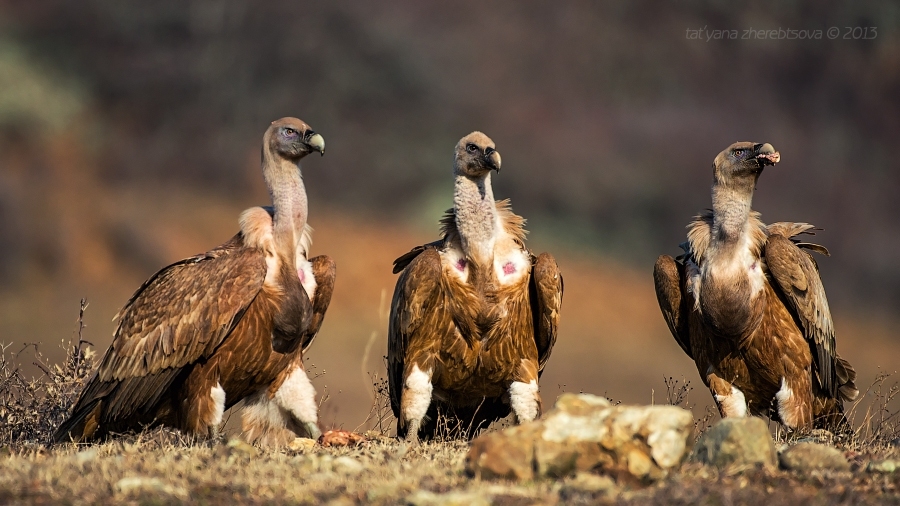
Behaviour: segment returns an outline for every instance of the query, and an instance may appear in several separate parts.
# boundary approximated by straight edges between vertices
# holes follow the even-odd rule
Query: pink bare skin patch
[[[512,262],[508,262],[503,265],[503,271],[505,275],[510,275],[516,272],[516,268],[514,264]]]
[[[460,259],[456,262],[455,266],[460,272],[464,272],[466,267],[467,263],[465,259]]]
[[[304,283],[305,281],[305,273],[302,269],[298,269],[298,276],[301,283]]]

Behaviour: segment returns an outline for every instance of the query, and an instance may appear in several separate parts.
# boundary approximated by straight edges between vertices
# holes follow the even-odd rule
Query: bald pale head
[[[501,161],[500,153],[496,151],[494,143],[489,137],[482,133],[476,131],[462,138],[456,146],[454,161],[454,174],[471,177],[483,177],[492,170],[500,171]]]
[[[714,181],[718,184],[723,184],[731,186],[748,186],[752,188],[766,165],[774,165],[780,161],[780,155],[770,143],[736,142],[724,150],[715,158],[713,166],[714,172]]]
[[[287,159],[297,161],[313,151],[317,151],[324,156],[324,138],[313,131],[311,127],[301,120],[293,117],[285,117],[271,123],[264,136],[264,148],[274,155]]]

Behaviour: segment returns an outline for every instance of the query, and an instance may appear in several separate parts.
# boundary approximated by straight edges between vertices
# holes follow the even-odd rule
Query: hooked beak
[[[494,170],[498,173],[500,172],[501,162],[501,158],[499,152],[493,150],[489,155],[485,156],[485,161],[490,169]]]
[[[320,134],[314,133],[307,139],[306,143],[312,150],[320,152],[321,155],[324,156],[325,148],[325,142],[323,137]]]
[[[774,165],[780,161],[780,153],[776,151],[772,145],[768,143],[756,146],[756,157],[761,166]]]

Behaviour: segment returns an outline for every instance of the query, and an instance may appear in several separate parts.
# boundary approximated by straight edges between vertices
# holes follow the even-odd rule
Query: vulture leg
[[[778,415],[782,423],[786,426],[793,429],[810,429],[812,422],[812,395],[811,378],[809,374],[796,373],[790,375],[790,379],[782,377],[780,389],[776,392],[775,397]]]
[[[250,442],[258,442],[264,446],[285,444],[297,436],[318,439],[321,434],[317,421],[318,406],[315,400],[315,390],[302,366],[300,356],[293,366],[286,369],[279,376],[267,389],[263,389],[248,397],[243,410],[242,427],[245,437]]]
[[[426,367],[425,371],[419,368],[418,364],[414,362],[406,375],[401,398],[401,414],[400,425],[406,427],[406,441],[417,445],[421,426],[432,400],[432,368]]]
[[[537,382],[538,372],[538,367],[535,361],[526,359],[522,359],[520,363],[516,381],[512,382],[509,389],[510,404],[519,424],[536,419],[541,413],[541,401]]]
[[[710,373],[707,377],[707,384],[715,400],[722,418],[738,418],[748,416],[748,409],[746,400],[743,392],[736,387],[730,382],[723,379],[714,373]]]
[[[316,392],[300,362],[288,375],[286,379],[275,392],[274,401],[283,412],[289,415],[288,420],[288,427],[293,426],[297,421],[303,430],[299,431],[294,426],[293,430],[297,435],[317,439],[321,434],[317,421],[318,406],[315,399]]]
[[[181,405],[178,411],[182,413],[182,419],[179,425],[191,433],[217,437],[219,426],[222,422],[226,404],[226,394],[219,381],[218,368],[214,361],[194,367],[179,391],[178,401]]]

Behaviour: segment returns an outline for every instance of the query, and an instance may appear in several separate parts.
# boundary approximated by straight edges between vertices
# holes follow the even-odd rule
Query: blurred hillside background
[[[563,391],[589,391],[627,402],[661,401],[664,375],[692,381],[691,401],[703,408],[710,400],[692,364],[667,332],[653,294],[651,269],[658,253],[677,254],[689,218],[710,204],[711,161],[734,140],[772,142],[784,161],[761,177],[754,203],[766,221],[803,220],[825,228],[816,238],[833,253],[819,262],[836,322],[839,350],[860,372],[859,386],[867,387],[879,371],[894,371],[899,358],[900,224],[900,4],[893,2],[750,2],[741,9],[722,1],[647,2],[331,2],[166,0],[152,2],[0,0],[0,339],[17,351],[30,342],[52,356],[61,340],[74,336],[79,298],[88,298],[85,337],[104,351],[114,328],[111,318],[143,280],[172,261],[206,250],[232,237],[242,208],[268,203],[259,170],[260,137],[271,120],[291,114],[305,120],[327,139],[327,156],[304,161],[315,241],[313,254],[329,253],[339,264],[335,300],[310,356],[320,393],[328,386],[322,421],[356,428],[368,411],[374,375],[383,374],[387,307],[395,279],[390,272],[392,258],[436,237],[439,214],[451,204],[451,151],[460,137],[477,128],[492,136],[505,162],[494,184],[497,197],[511,197],[516,211],[528,218],[531,248],[556,254],[567,281],[561,335],[541,385],[546,404]],[[689,40],[689,30],[779,29],[823,30],[821,40],[721,40]],[[847,27],[877,27],[874,40],[844,40]],[[823,34],[830,26],[840,28],[836,41]]]

